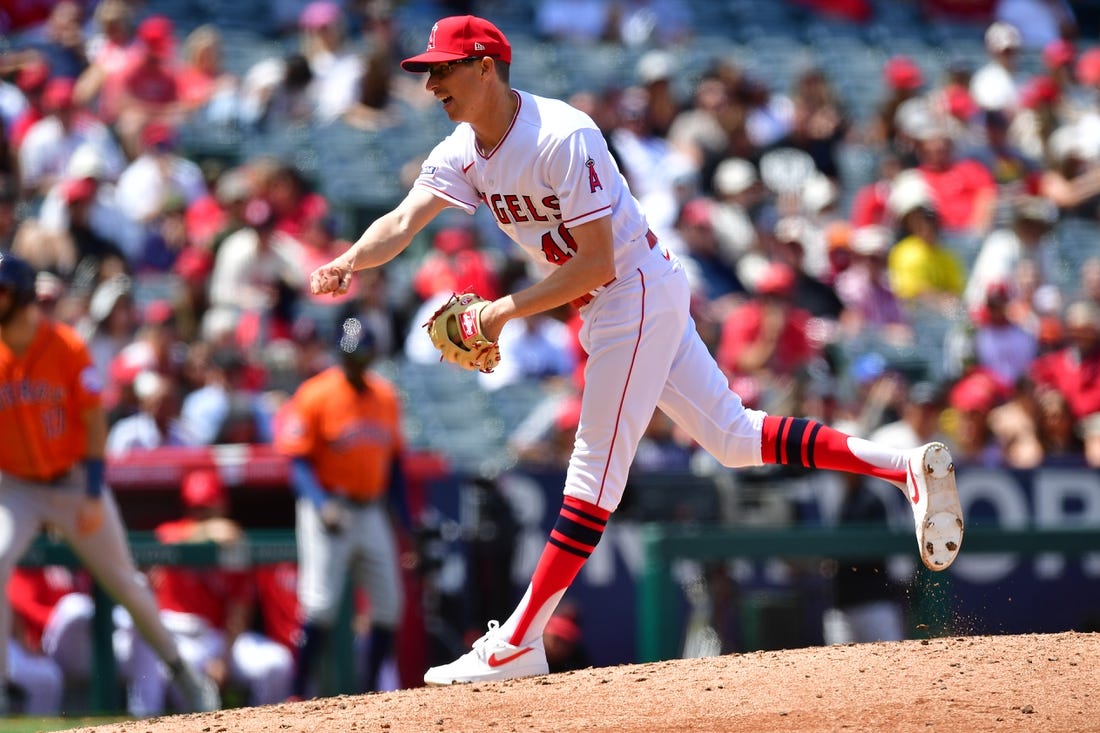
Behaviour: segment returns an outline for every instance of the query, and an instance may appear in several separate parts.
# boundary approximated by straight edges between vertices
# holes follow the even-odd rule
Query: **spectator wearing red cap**
[[[765,266],[750,287],[756,297],[733,310],[723,323],[717,351],[717,361],[730,380],[731,387],[741,395],[746,404],[763,409],[776,405],[783,396],[783,391],[791,387],[793,376],[819,351],[808,335],[810,314],[792,304],[796,273],[788,264],[772,263]]]
[[[152,301],[141,308],[140,324],[133,340],[118,352],[109,364],[106,394],[119,395],[117,404],[111,403],[113,422],[137,411],[137,398],[135,394],[135,382],[137,375],[148,370],[178,380],[182,370],[184,349],[178,335],[174,310],[164,301]]]
[[[250,628],[255,608],[255,585],[250,571],[215,568],[191,568],[156,566],[148,571],[164,624],[175,636],[182,656],[191,664],[205,672],[222,690],[232,687],[243,688],[249,705],[273,704],[287,698],[293,671],[293,657],[287,648]],[[228,547],[241,543],[244,529],[229,516],[229,498],[217,469],[195,469],[185,476],[180,497],[186,513],[180,519],[160,524],[155,531],[157,539],[164,544],[211,542]],[[132,703],[134,696],[140,698],[145,715],[155,715],[163,711],[168,681],[143,643],[135,637],[128,667]]]
[[[580,395],[571,391],[567,391],[547,399],[533,410],[508,439],[508,448],[511,456],[523,465],[533,468],[564,470],[568,464],[581,414],[581,402]]]
[[[1007,393],[1019,379],[1028,373],[1038,352],[1037,337],[1009,319],[1008,309],[1011,301],[1010,286],[1006,283],[994,283],[989,286],[982,309],[973,315],[976,328],[973,337],[974,356],[977,364],[996,376]]]
[[[888,200],[892,187],[892,181],[903,169],[903,161],[898,154],[886,149],[880,156],[877,164],[878,168],[874,180],[856,189],[849,214],[849,222],[854,229],[869,226],[892,226],[894,222],[888,208]]]
[[[1025,83],[1021,90],[1020,108],[1012,119],[1009,129],[1009,140],[1030,160],[1038,162],[1046,159],[1046,142],[1064,117],[1080,117],[1071,95],[1066,94],[1073,87],[1072,81],[1064,84],[1058,80],[1060,75],[1052,71],[1052,74],[1034,76]],[[1037,191],[1039,187],[1037,182],[1032,191]],[[1065,72],[1068,77],[1072,72]]]
[[[432,236],[432,249],[421,262],[413,276],[412,284],[418,298],[422,301],[426,301],[441,293],[469,292],[490,293],[484,297],[499,297],[501,291],[496,267],[490,256],[481,248],[476,234],[473,230],[463,227],[443,227]]]
[[[42,196],[64,175],[72,157],[77,149],[86,146],[94,150],[101,160],[103,178],[114,181],[119,175],[125,163],[123,154],[109,129],[91,114],[76,107],[73,98],[73,80],[54,77],[47,83],[43,93],[42,103],[45,116],[28,129],[19,152],[20,169],[25,196]]]
[[[118,116],[115,126],[129,156],[134,157],[147,148],[142,142],[143,131],[153,122],[177,124],[182,117],[181,94],[178,70],[176,66],[176,42],[174,25],[168,17],[155,15],[145,19],[137,28],[137,52],[126,70],[122,72]]]
[[[17,153],[28,130],[47,114],[42,108],[42,96],[50,74],[49,67],[38,54],[33,52],[26,55],[24,60],[14,75],[14,84],[0,80],[0,121],[12,154]],[[8,171],[12,173],[13,167],[8,165]]]
[[[1065,396],[1075,421],[1090,419],[1100,411],[1100,306],[1090,301],[1076,301],[1067,308],[1065,318],[1065,331],[1069,343],[1065,348],[1040,356],[1033,365],[1030,373],[1037,385],[1053,388]]]
[[[90,247],[81,241],[86,238],[79,228],[86,228],[96,241],[90,242],[91,248],[102,249],[131,266],[139,254],[144,234],[140,227],[128,219],[117,202],[116,189],[106,177],[107,173],[101,154],[92,146],[86,144],[80,146],[70,158],[64,175],[47,193],[38,212],[37,222],[43,230],[59,235],[71,235],[79,253]],[[109,245],[98,245],[102,241]]]
[[[725,257],[720,245],[714,225],[715,201],[709,198],[699,197],[686,202],[681,209],[676,225],[676,231],[680,239],[679,258],[685,267],[691,282],[693,297],[709,304],[723,315],[732,307],[732,302],[745,292],[735,270],[734,263]]]
[[[992,224],[998,192],[997,185],[989,169],[977,160],[959,154],[949,128],[940,121],[931,120],[915,131],[918,168],[945,229],[972,236],[985,234]]]
[[[993,432],[990,423],[990,413],[1003,399],[1002,388],[995,378],[982,370],[978,369],[962,377],[949,391],[948,402],[953,414],[953,421],[949,445],[956,460],[970,464],[988,467],[1002,467],[1004,462],[1004,451]]]

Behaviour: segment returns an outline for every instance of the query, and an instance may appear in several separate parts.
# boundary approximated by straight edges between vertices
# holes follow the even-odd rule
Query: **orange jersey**
[[[367,388],[361,395],[348,383],[340,367],[331,367],[303,383],[284,408],[276,426],[276,447],[287,456],[307,458],[311,462],[320,484],[326,491],[358,501],[374,500],[384,494],[389,485],[391,462],[402,446],[400,403],[395,389],[389,382],[373,374],[366,375]]]
[[[101,379],[82,340],[70,326],[44,319],[29,347],[23,355],[17,356],[0,341],[0,471],[27,480],[50,480],[64,473],[85,457],[87,450],[83,412],[100,405]]]

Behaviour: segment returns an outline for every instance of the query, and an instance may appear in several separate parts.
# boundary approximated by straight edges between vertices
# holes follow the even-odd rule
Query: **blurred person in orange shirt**
[[[359,319],[349,318],[339,328],[336,339],[338,363],[303,383],[276,418],[276,448],[291,459],[291,482],[298,499],[296,532],[299,556],[299,598],[302,625],[293,695],[304,699],[313,687],[315,668],[325,650],[347,581],[366,589],[372,607],[365,686],[368,691],[377,689],[379,671],[392,650],[404,603],[395,530],[387,508],[387,501],[404,502],[403,442],[401,404],[393,385],[368,369],[376,354],[373,334]]]
[[[215,692],[185,663],[172,636],[160,621],[154,599],[139,579],[116,503],[104,481],[107,420],[101,396],[102,381],[81,339],[73,329],[42,314],[35,302],[36,273],[26,262],[9,254],[0,254],[0,519],[0,582],[6,586],[13,568],[46,524],[63,536],[104,589],[129,611],[140,634],[154,650],[165,672],[184,694],[191,710],[214,710],[220,705]],[[6,712],[7,657],[0,652],[0,712]],[[0,604],[0,639],[10,635],[11,608],[6,601]]]

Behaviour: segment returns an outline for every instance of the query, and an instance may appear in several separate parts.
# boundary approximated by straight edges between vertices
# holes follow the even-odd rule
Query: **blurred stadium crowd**
[[[401,72],[396,61],[419,50],[433,21],[443,15],[473,12],[498,22],[515,47],[512,83],[531,92],[567,98],[595,119],[662,243],[686,262],[693,281],[695,323],[746,404],[771,411],[815,416],[853,432],[913,445],[941,438],[961,463],[1029,468],[1054,462],[1100,467],[1100,42],[1093,26],[1100,4],[1038,0],[734,0],[688,4],[669,0],[343,0],[37,0],[0,10],[0,249],[17,252],[39,268],[39,302],[85,335],[106,383],[112,417],[110,455],[164,446],[270,442],[272,415],[297,385],[331,363],[334,325],[352,314],[373,325],[382,356],[376,367],[402,389],[409,445],[445,455],[460,469],[483,471],[519,462],[561,467],[571,448],[583,362],[576,314],[567,308],[510,325],[502,336],[503,364],[493,375],[472,375],[442,366],[420,324],[454,290],[496,297],[537,276],[497,231],[490,212],[444,219],[396,263],[358,277],[346,297],[317,299],[307,293],[304,279],[402,196],[430,148],[451,128],[419,78]],[[638,470],[707,470],[706,458],[658,414],[638,454]]]

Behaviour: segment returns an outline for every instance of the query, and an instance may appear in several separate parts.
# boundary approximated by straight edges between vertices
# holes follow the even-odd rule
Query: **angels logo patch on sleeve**
[[[590,193],[595,193],[597,189],[603,191],[603,186],[596,171],[595,162],[593,159],[590,158],[584,163],[588,169],[588,180],[590,188]]]

